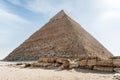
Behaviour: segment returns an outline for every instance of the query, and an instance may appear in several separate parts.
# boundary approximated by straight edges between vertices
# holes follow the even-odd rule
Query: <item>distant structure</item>
[[[101,59],[107,59],[113,56],[110,52],[93,37],[86,31],[76,22],[72,19],[62,10],[57,14],[46,24],[39,30],[36,32],[31,36],[24,42],[11,53],[3,60],[12,61],[24,61],[33,60],[37,60],[41,57],[54,58],[80,58],[93,57],[97,57]]]

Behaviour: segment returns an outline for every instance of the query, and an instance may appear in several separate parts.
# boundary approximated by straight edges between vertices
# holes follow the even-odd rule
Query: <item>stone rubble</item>
[[[82,59],[78,59],[70,58],[72,59],[68,58],[39,58],[38,61],[30,64],[31,63],[25,63],[23,64],[25,68],[26,67],[41,67],[51,69],[49,68],[53,68],[57,67],[55,68],[66,69],[81,68],[87,69],[100,71],[111,72],[115,72],[119,73],[120,71],[120,67],[118,64],[116,67],[116,64],[114,65],[115,62],[113,61],[117,61],[116,60],[112,59],[105,60],[101,60],[97,58],[90,58]],[[15,64],[19,66],[20,65],[22,65],[22,63],[17,63],[19,64]],[[120,63],[120,59],[117,59],[118,62],[119,61]]]

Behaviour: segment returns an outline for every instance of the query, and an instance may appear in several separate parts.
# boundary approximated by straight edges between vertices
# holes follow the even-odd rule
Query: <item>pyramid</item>
[[[107,58],[114,56],[102,45],[93,37],[76,22],[72,19],[62,10],[57,14],[46,24],[40,29],[37,31],[24,42],[7,56],[4,60],[13,61],[20,61],[37,60],[41,57],[45,57],[52,58],[50,57],[59,58],[74,58],[91,57],[98,57],[102,59],[109,59]]]

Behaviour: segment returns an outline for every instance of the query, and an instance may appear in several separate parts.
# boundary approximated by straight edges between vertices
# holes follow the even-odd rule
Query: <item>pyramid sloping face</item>
[[[22,44],[6,57],[5,60],[36,60],[41,57],[53,57],[58,58],[56,57],[69,58],[73,58],[90,57],[98,57],[103,59],[107,59],[110,57],[112,57],[112,54],[106,49],[94,38],[87,32],[77,23],[65,14],[64,11],[61,11],[51,19],[50,20],[47,24],[44,25],[41,29],[36,32]]]

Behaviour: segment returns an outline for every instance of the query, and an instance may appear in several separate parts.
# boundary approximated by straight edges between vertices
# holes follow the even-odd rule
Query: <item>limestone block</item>
[[[69,68],[69,64],[70,65],[68,60],[63,60],[63,62],[62,63],[64,64],[62,64],[63,68]]]
[[[87,60],[81,60],[80,63],[80,67],[85,67],[87,64]]]
[[[38,60],[39,64],[41,62],[43,62],[43,58],[39,58]]]
[[[120,59],[113,59],[113,66],[116,67],[120,67]]]
[[[108,67],[98,66],[94,66],[93,70],[94,68],[94,70],[103,71],[113,72],[113,67]]]
[[[93,66],[97,64],[97,63],[96,59],[88,59],[87,64],[87,66]]]
[[[49,58],[42,58],[42,62],[47,63],[49,62]]]
[[[56,58],[56,62],[59,63],[63,63],[64,60],[68,60],[64,58]]]
[[[120,73],[120,68],[114,68],[114,72],[116,72]]]
[[[31,67],[43,67],[43,63],[42,62],[40,63],[33,63],[32,62]]]
[[[97,66],[100,66],[111,67],[113,66],[113,62],[112,59],[108,59],[110,60],[103,60],[97,61]]]
[[[38,62],[51,63],[55,63],[56,59],[55,61],[55,58],[40,58],[39,57]]]
[[[43,67],[48,67],[52,66],[52,63],[43,63]]]

